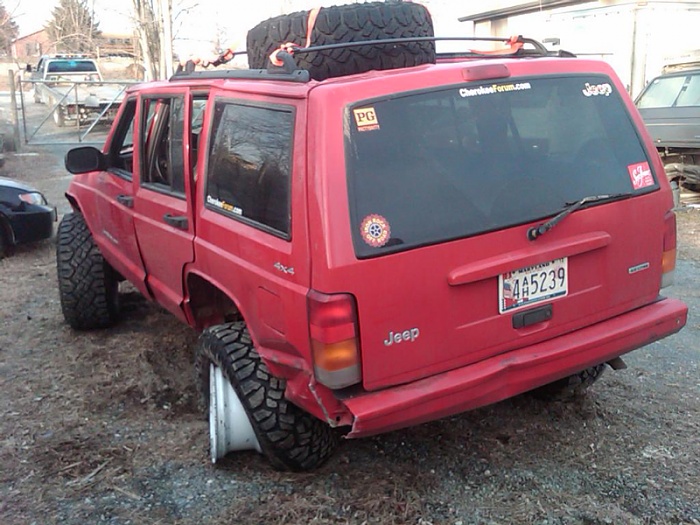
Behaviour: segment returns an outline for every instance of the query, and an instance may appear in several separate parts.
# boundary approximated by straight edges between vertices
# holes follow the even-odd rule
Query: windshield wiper
[[[527,232],[527,236],[530,241],[534,241],[557,225],[560,221],[573,212],[587,204],[593,203],[608,202],[632,196],[632,193],[619,193],[617,194],[612,194],[588,196],[577,201],[565,203],[563,210],[547,221],[535,227],[531,227]]]

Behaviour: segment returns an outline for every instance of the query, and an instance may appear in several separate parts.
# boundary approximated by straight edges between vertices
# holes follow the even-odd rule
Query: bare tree
[[[12,41],[18,36],[18,27],[11,14],[6,9],[4,3],[0,1],[0,49],[9,55],[11,52]]]
[[[53,9],[51,18],[45,27],[49,37],[56,45],[58,51],[80,53],[93,52],[95,48],[95,38],[101,35],[93,11],[88,5],[87,0],[60,0],[59,5]]]
[[[139,43],[147,80],[167,78],[173,72],[172,33],[172,0],[133,0],[137,31],[139,38]]]

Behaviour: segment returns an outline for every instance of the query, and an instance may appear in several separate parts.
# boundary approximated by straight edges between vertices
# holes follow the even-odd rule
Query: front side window
[[[536,78],[481,85],[470,84],[355,104],[347,110],[346,161],[353,239],[357,257],[369,257],[501,229],[554,215],[567,204],[589,196],[639,193],[657,188],[647,157],[630,118],[610,79],[602,76],[575,76],[551,78]]]
[[[287,239],[290,232],[290,182],[292,137],[294,116],[292,108],[281,106],[253,106],[220,100],[215,103],[215,110],[207,172],[206,203],[208,207],[244,221],[258,225]]]
[[[133,166],[134,148],[133,139],[134,123],[136,111],[136,99],[132,98],[124,102],[125,106],[120,118],[115,127],[115,133],[109,146],[108,155],[108,163],[111,171],[125,179],[131,180],[133,175]]]

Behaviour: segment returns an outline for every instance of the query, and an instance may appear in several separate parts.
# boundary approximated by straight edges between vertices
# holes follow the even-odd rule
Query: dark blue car
[[[57,218],[56,208],[48,203],[43,194],[33,187],[8,179],[0,177],[0,258],[4,257],[11,248],[17,245],[41,240],[49,238],[53,235],[53,225]]]

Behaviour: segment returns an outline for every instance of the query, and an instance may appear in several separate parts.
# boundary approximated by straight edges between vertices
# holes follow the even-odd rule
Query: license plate
[[[558,297],[566,296],[568,292],[568,258],[562,258],[555,260],[505,273],[499,276],[499,313],[504,313]]]

